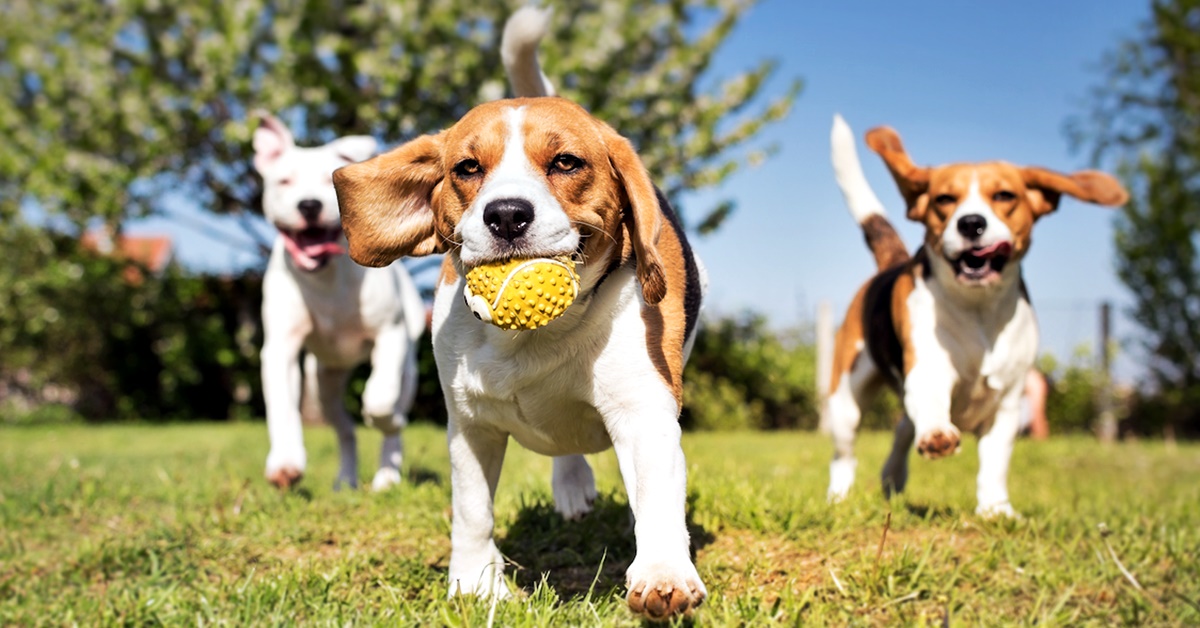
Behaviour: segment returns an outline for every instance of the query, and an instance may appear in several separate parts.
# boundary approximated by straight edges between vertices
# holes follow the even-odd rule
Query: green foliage
[[[445,128],[477,103],[503,95],[505,84],[497,47],[503,20],[522,3],[457,0],[187,2],[131,0],[80,5],[59,0],[16,0],[7,3],[0,31],[0,90],[11,96],[0,102],[0,136],[6,148],[0,159],[0,211],[10,216],[24,199],[80,225],[97,216],[114,223],[128,216],[161,211],[168,191],[217,212],[257,211],[259,187],[251,168],[252,109],[261,108],[284,115],[300,141],[321,142],[343,134],[371,134],[392,142]],[[768,60],[743,73],[715,81],[705,74],[717,50],[753,0],[615,0],[602,2],[554,2],[553,30],[543,48],[544,67],[563,95],[584,105],[632,139],[656,179],[673,198],[680,192],[716,185],[744,164],[760,159],[770,147],[746,148],[765,126],[786,116],[798,91],[798,82],[763,103],[764,87],[777,65]]]
[[[257,359],[245,330],[257,328],[257,313],[245,314],[246,300],[224,301],[216,279],[186,278],[177,271],[134,286],[123,281],[118,262],[82,257],[65,239],[101,222],[117,231],[130,218],[170,212],[181,204],[249,219],[258,210],[261,186],[252,169],[253,109],[280,113],[301,142],[319,143],[344,134],[370,134],[392,143],[445,128],[474,105],[505,94],[498,48],[501,22],[522,3],[461,0],[170,2],[135,0],[81,4],[58,0],[16,0],[6,3],[0,33],[0,155],[0,240],[15,263],[0,265],[0,337],[0,381],[29,379],[27,397],[53,383],[78,392],[78,409],[88,417],[228,415],[232,391],[257,387]],[[556,14],[541,57],[561,94],[584,105],[632,139],[655,179],[676,202],[682,191],[716,186],[739,168],[762,160],[773,148],[757,141],[764,127],[786,116],[799,90],[798,80],[768,95],[777,64],[768,60],[728,77],[707,72],[719,47],[754,0],[551,1]],[[734,208],[730,201],[717,201],[714,206],[685,212],[702,231],[712,231]],[[432,367],[425,361],[419,410],[443,417]],[[33,229],[22,219],[34,214],[56,229]]]
[[[765,318],[755,314],[704,321],[700,329],[684,376],[684,426],[702,430],[745,429],[814,428],[817,422],[817,398],[815,386],[815,349],[813,343],[795,330],[781,332],[770,329]]]
[[[1153,0],[1151,20],[1141,26],[1141,32],[1108,55],[1104,61],[1105,83],[1094,91],[1090,118],[1075,121],[1073,131],[1077,141],[1090,145],[1097,160],[1110,155],[1118,159],[1133,198],[1121,212],[1116,237],[1119,276],[1135,298],[1132,316],[1144,329],[1145,347],[1156,387],[1163,392],[1163,400],[1178,404],[1179,411],[1171,413],[1182,429],[1200,432],[1200,323],[1200,200],[1200,82],[1200,0]]]
[[[991,522],[975,516],[975,439],[966,439],[961,455],[934,462],[914,456],[907,493],[884,501],[876,475],[890,448],[891,435],[864,433],[858,441],[860,480],[845,501],[832,507],[824,499],[830,450],[827,436],[800,432],[684,434],[688,466],[688,524],[696,564],[710,594],[694,621],[703,626],[1013,625],[1199,625],[1200,483],[1193,482],[1200,445],[1141,442],[1105,447],[1086,436],[1017,443],[1011,467],[1012,499],[1023,520]],[[312,625],[485,626],[493,610],[487,600],[446,599],[450,503],[449,465],[444,430],[420,425],[405,431],[404,485],[383,494],[330,488],[339,462],[332,429],[307,430],[309,471],[301,490],[282,495],[261,478],[267,428],[245,423],[213,425],[6,428],[0,435],[0,624],[22,626],[53,622],[87,625]],[[494,606],[495,626],[642,626],[624,607],[624,573],[635,557],[627,501],[614,454],[590,456],[600,496],[593,514],[569,523],[552,511],[551,460],[511,444],[495,500],[496,538],[512,579],[525,593]],[[369,429],[359,431],[362,482],[369,485],[380,435]],[[1113,556],[1138,580],[1141,591],[1127,582]]]
[[[16,220],[0,231],[0,245],[9,256],[0,277],[0,314],[0,345],[3,349],[0,377],[12,396],[34,405],[45,402],[67,404],[88,419],[227,417],[254,409],[246,403],[257,396],[257,343],[248,304],[257,310],[258,284],[253,278],[235,281],[187,276],[171,266],[159,277],[126,261],[84,250],[75,239],[61,236],[47,237],[45,232]],[[28,412],[10,403],[5,415],[15,419]],[[34,415],[61,419],[61,413],[36,410]]]
[[[1097,403],[1102,377],[1095,367],[1095,359],[1085,344],[1077,349],[1068,362],[1061,362],[1048,352],[1038,358],[1037,367],[1047,379],[1049,385],[1046,402],[1046,415],[1052,434],[1063,432],[1085,432],[1091,430],[1099,412]]]

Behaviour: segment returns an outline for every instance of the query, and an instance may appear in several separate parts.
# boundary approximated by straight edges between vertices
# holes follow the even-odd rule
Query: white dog
[[[334,176],[353,259],[372,266],[385,265],[401,255],[446,252],[434,307],[434,346],[448,409],[453,509],[450,593],[509,594],[502,577],[504,561],[493,540],[493,498],[509,437],[538,453],[554,457],[552,483],[556,510],[569,519],[587,514],[596,495],[593,473],[583,455],[614,447],[634,515],[637,556],[626,573],[629,608],[654,618],[690,613],[708,594],[691,559],[685,518],[686,474],[679,422],[683,366],[695,332],[706,280],[675,213],[654,187],[631,143],[580,107],[561,98],[545,97],[495,101],[476,107],[447,131],[418,138],[382,156],[339,169]],[[576,302],[545,328],[526,332],[505,331],[477,320],[463,297],[463,275],[473,266],[515,257],[552,257],[573,255],[581,278]],[[505,59],[518,94],[549,91],[528,48],[535,46],[541,29],[534,23],[506,27]],[[512,20],[544,20],[540,14],[525,9]]]
[[[277,119],[265,114],[254,134],[255,166],[264,181],[263,210],[279,231],[263,281],[263,322],[265,338],[261,356],[263,386],[270,440],[265,476],[283,489],[300,480],[306,468],[306,454],[301,431],[301,410],[307,416],[323,416],[337,431],[341,463],[335,486],[357,487],[357,455],[354,425],[342,402],[350,371],[369,358],[372,369],[362,396],[363,419],[384,434],[379,467],[371,488],[381,490],[400,483],[401,446],[400,433],[416,393],[416,342],[425,327],[425,308],[410,276],[398,262],[386,268],[364,269],[346,256],[336,196],[331,177],[336,168],[372,157],[377,143],[369,136],[348,136],[316,148],[297,148],[288,129]],[[299,354],[306,350],[302,393]]]

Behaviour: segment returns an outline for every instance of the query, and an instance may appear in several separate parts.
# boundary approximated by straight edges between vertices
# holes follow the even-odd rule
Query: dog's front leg
[[[303,476],[306,466],[306,454],[304,446],[300,414],[301,376],[299,357],[303,336],[299,331],[272,333],[268,328],[267,337],[260,355],[261,370],[270,444],[265,473],[268,480],[280,488],[287,488],[298,482]]]
[[[957,375],[946,358],[945,363],[928,358],[923,361],[918,356],[918,361],[905,379],[903,401],[906,413],[912,423],[918,452],[923,456],[930,459],[940,458],[959,452],[961,440],[960,430],[951,423],[951,401]]]
[[[1015,440],[1020,428],[1020,402],[1023,392],[1023,385],[1017,385],[1005,393],[992,426],[979,440],[979,462],[980,466],[977,478],[977,514],[987,517],[998,516],[1016,517],[1017,515],[1009,500],[1007,481],[1009,466]]]
[[[407,423],[407,411],[412,399],[401,400],[405,377],[411,376],[406,372],[413,348],[403,325],[386,328],[380,332],[375,341],[371,356],[372,371],[366,382],[362,398],[364,422],[380,431],[383,435],[379,466],[372,482],[372,489],[376,491],[385,490],[401,483],[402,445],[400,431]]]
[[[673,400],[670,407],[651,414],[610,422],[613,444],[634,515],[637,555],[627,572],[627,601],[632,611],[656,619],[689,613],[705,599],[707,592],[691,559],[685,511],[686,495],[686,465],[680,441],[681,433]]]
[[[452,415],[448,429],[448,441],[451,466],[452,508],[451,554],[449,569],[449,595],[462,594],[492,595],[506,598],[510,593],[503,579],[504,560],[493,540],[493,500],[506,449],[508,438],[507,434],[483,426],[462,426]]]

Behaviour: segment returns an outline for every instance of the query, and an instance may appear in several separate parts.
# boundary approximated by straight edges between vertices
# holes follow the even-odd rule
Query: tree
[[[1089,117],[1074,122],[1073,132],[1077,140],[1091,147],[1094,160],[1115,157],[1133,196],[1117,222],[1116,242],[1119,277],[1134,295],[1133,317],[1145,330],[1145,347],[1151,358],[1149,366],[1162,395],[1176,408],[1176,422],[1200,428],[1200,257],[1196,254],[1200,241],[1200,0],[1153,0],[1151,16],[1137,36],[1126,41],[1103,60],[1106,82],[1095,90]]]
[[[522,3],[469,0],[270,0],[170,2],[131,0],[80,3],[63,0],[9,0],[0,23],[0,236],[15,263],[0,266],[0,389],[17,374],[36,385],[60,383],[113,395],[93,412],[136,415],[180,412],[187,398],[230,398],[179,387],[226,379],[230,390],[243,387],[254,366],[245,342],[219,338],[227,329],[244,329],[228,320],[243,304],[213,303],[223,292],[174,273],[135,287],[120,284],[119,263],[100,262],[71,243],[84,228],[104,222],[115,235],[128,219],[166,213],[180,200],[215,213],[237,216],[248,226],[258,220],[260,184],[251,167],[255,108],[281,115],[301,142],[320,143],[345,134],[372,134],[388,145],[447,127],[476,103],[502,96],[506,89],[498,51],[501,24]],[[561,94],[580,103],[632,139],[656,180],[676,202],[681,192],[717,185],[740,167],[764,158],[773,147],[754,141],[765,126],[787,115],[800,87],[795,79],[773,95],[764,94],[777,65],[770,59],[718,82],[707,72],[716,52],[754,0],[551,0],[555,15],[540,57]],[[729,202],[683,212],[695,230],[714,230],[733,208]],[[225,375],[199,374],[188,365],[206,352],[221,356]],[[211,307],[208,313],[172,301],[186,294]]]
[[[447,127],[473,105],[503,95],[505,86],[497,48],[501,24],[518,3],[469,0],[310,0],[304,3],[275,0],[169,2],[130,0],[79,4],[62,0],[12,0],[0,25],[0,90],[11,96],[0,104],[0,215],[11,218],[25,202],[78,225],[98,217],[112,223],[163,210],[165,199],[183,197],[221,214],[257,211],[259,185],[251,170],[250,140],[256,107],[282,114],[302,141],[322,142],[341,134],[372,134],[390,143]],[[769,60],[704,90],[701,81],[719,46],[754,0],[609,0],[557,3],[552,32],[543,47],[544,66],[564,96],[576,100],[631,138],[667,195],[718,184],[742,164],[758,160],[769,147],[740,151],[764,126],[786,115],[798,91],[798,82],[750,113],[777,65]],[[731,208],[726,203],[698,215],[698,225],[713,229]]]

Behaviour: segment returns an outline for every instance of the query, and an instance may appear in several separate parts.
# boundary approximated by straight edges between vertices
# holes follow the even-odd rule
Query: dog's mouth
[[[314,271],[324,266],[332,256],[345,254],[345,249],[339,242],[343,230],[339,227],[309,227],[299,230],[279,229],[286,248],[296,265],[301,269],[307,271]]]
[[[955,272],[956,278],[963,283],[974,284],[986,284],[997,280],[1010,259],[1012,251],[1011,243],[1004,241],[985,247],[978,247],[967,250],[960,254],[957,259],[950,260]]]

